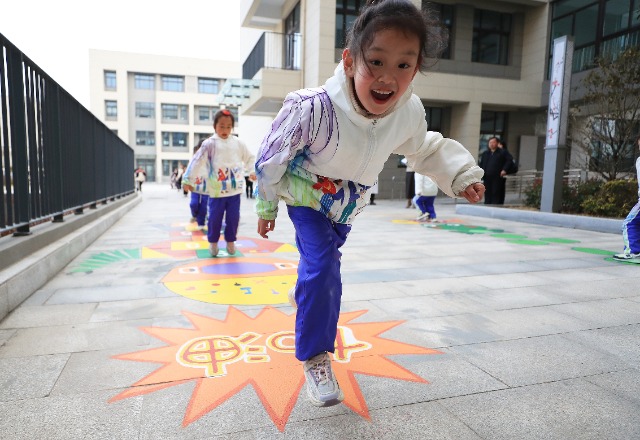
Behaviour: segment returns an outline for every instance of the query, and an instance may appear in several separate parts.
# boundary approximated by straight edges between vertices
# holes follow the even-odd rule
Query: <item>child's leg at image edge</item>
[[[350,225],[335,223],[319,212],[307,207],[293,207],[287,206],[290,219],[293,223],[296,231],[296,242],[300,255],[295,296],[298,307],[296,317],[295,336],[296,358],[302,362],[322,352],[334,352],[334,347],[340,308],[342,289],[340,269],[340,248],[345,242],[351,227]]]
[[[634,254],[640,253],[640,200],[632,209],[624,221],[622,229],[624,245],[624,252]]]

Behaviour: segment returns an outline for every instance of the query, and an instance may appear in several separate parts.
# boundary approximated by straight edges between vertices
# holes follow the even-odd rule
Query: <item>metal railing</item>
[[[243,79],[252,79],[259,70],[263,68],[289,70],[301,70],[302,55],[301,34],[297,33],[293,34],[286,34],[270,32],[264,32],[243,64]]]
[[[63,222],[63,215],[70,213],[82,213],[83,208],[93,208],[97,205],[133,192],[134,153],[132,149],[2,35],[0,34],[0,231],[2,236],[12,232],[16,235],[30,234],[30,226],[50,220]]]
[[[533,185],[536,180],[541,181],[543,176],[543,172],[535,169],[531,169],[527,170],[519,170],[517,174],[509,175],[506,176],[506,193],[517,194],[520,199],[524,191]],[[563,175],[563,182],[573,185],[584,182],[589,178],[587,170],[577,169],[565,169]]]

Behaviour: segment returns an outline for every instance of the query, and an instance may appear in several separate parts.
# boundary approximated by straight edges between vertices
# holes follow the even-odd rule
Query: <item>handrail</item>
[[[48,220],[63,221],[65,215],[72,212],[80,214],[82,210],[134,192],[134,153],[132,149],[6,38],[0,33],[0,235],[25,235],[30,233],[31,226]]]

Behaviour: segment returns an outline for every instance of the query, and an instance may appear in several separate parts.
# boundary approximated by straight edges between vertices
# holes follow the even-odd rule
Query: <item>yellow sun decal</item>
[[[194,261],[174,268],[162,279],[162,283],[172,292],[197,301],[220,304],[251,305],[264,305],[283,304],[288,302],[287,293],[291,287],[296,286],[298,261],[293,261],[267,257],[255,258],[212,258]]]
[[[294,336],[295,314],[289,315],[271,307],[265,307],[254,319],[234,307],[230,307],[224,321],[184,311],[194,328],[177,328],[143,327],[144,332],[165,342],[166,346],[127,354],[115,355],[115,359],[158,363],[163,365],[109,401],[115,402],[123,399],[147,394],[190,381],[196,384],[181,425],[186,427],[228,400],[248,385],[253,386],[271,420],[280,431],[284,429],[305,381],[301,364],[294,356]],[[404,322],[402,321],[351,323],[354,319],[367,312],[363,310],[340,314],[333,358],[334,372],[345,395],[344,404],[362,417],[369,419],[369,411],[354,374],[361,374],[422,383],[426,380],[386,358],[390,355],[409,354],[441,354],[439,351],[385,339],[378,335]]]

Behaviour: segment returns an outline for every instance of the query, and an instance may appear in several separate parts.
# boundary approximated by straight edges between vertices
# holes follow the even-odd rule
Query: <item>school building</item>
[[[256,151],[261,140],[269,126],[270,118],[239,115],[239,107],[247,90],[235,86],[241,76],[241,63],[206,59],[190,58],[98,50],[90,50],[90,106],[92,112],[134,149],[136,166],[141,166],[146,170],[148,181],[169,182],[171,173],[181,163],[186,165],[192,156],[194,147],[201,139],[209,137],[213,132],[213,116],[218,109],[227,108],[234,114],[236,121],[234,133],[242,138],[252,150]]]
[[[429,3],[438,10],[449,32],[449,47],[435,67],[424,75],[418,74],[414,80],[414,92],[423,99],[430,128],[462,142],[476,158],[484,150],[490,137],[498,136],[506,140],[509,150],[519,162],[521,170],[543,170],[552,43],[555,38],[565,35],[573,35],[575,43],[572,84],[577,86],[597,56],[616,53],[631,45],[640,45],[639,0],[453,0],[425,1],[413,0],[417,7]],[[259,81],[260,85],[241,105],[242,115],[276,115],[286,93],[297,88],[318,86],[324,83],[340,60],[346,32],[365,0],[241,0],[241,25],[245,28],[262,29],[264,33],[243,63],[243,78]],[[397,166],[397,158],[391,158],[380,177],[380,197],[402,198],[403,170]],[[579,96],[580,91],[572,90],[572,96]]]

